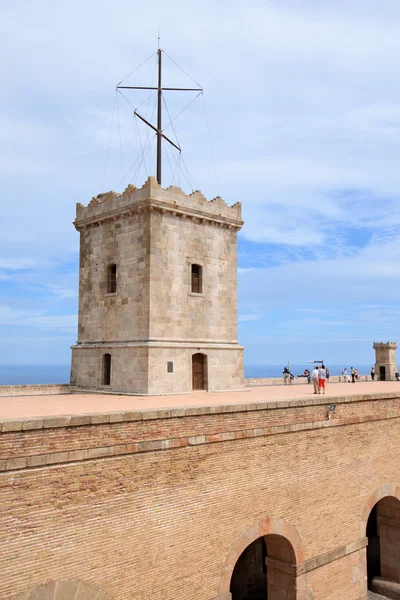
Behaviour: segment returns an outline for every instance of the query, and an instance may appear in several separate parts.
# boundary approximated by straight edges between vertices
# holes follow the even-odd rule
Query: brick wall
[[[365,597],[365,521],[375,490],[384,495],[400,495],[400,402],[393,393],[379,399],[366,397],[336,398],[336,411],[330,419],[322,398],[253,406],[211,407],[45,419],[3,421],[0,438],[0,501],[0,599],[8,600],[49,580],[83,580],[99,587],[113,600],[228,600],[230,575],[238,556],[235,544],[247,545],[264,533],[283,535],[291,541],[296,553],[297,600],[358,600]]]

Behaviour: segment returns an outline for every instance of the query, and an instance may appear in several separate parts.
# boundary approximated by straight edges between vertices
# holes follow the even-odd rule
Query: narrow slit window
[[[111,264],[108,268],[108,283],[107,287],[108,293],[116,293],[117,289],[117,265],[115,264]]]
[[[103,385],[110,385],[111,381],[111,355],[108,353],[103,356]]]
[[[196,264],[192,264],[191,269],[191,292],[194,293],[202,293],[202,268],[201,266]]]

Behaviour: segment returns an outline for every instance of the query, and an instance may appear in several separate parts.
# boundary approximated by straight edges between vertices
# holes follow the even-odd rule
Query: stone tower
[[[375,370],[376,378],[381,381],[387,380],[388,381],[396,381],[396,373],[398,373],[398,368],[396,362],[396,353],[397,345],[395,342],[379,343],[375,342],[373,345],[376,354],[375,365]]]
[[[186,393],[196,389],[215,391],[243,389],[243,349],[237,342],[237,233],[242,226],[240,202],[230,207],[220,197],[208,202],[198,190],[188,196],[178,187],[161,188],[151,176],[140,190],[131,185],[120,195],[112,192],[94,197],[87,207],[77,203],[75,226],[80,233],[80,263],[78,340],[72,351],[71,385],[79,389],[144,394]]]

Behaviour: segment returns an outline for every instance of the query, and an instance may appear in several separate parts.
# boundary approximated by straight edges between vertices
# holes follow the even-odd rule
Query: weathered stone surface
[[[243,350],[237,343],[237,232],[242,225],[240,203],[230,207],[219,197],[209,203],[199,191],[187,196],[178,187],[163,189],[151,178],[140,190],[128,188],[124,194],[99,195],[87,208],[79,206],[75,224],[81,236],[79,323],[78,342],[73,348],[71,384],[80,389],[92,390],[107,389],[114,392],[128,392],[147,395],[185,393],[192,390],[192,355],[198,353],[206,356],[206,389],[214,391],[242,389],[244,385],[243,366]],[[191,291],[191,264],[201,265],[202,271],[202,289],[198,294]],[[117,264],[117,292],[107,293],[107,271],[110,264]],[[103,387],[103,357],[105,353],[111,354],[111,384]],[[167,363],[173,363],[173,372],[168,372]]]

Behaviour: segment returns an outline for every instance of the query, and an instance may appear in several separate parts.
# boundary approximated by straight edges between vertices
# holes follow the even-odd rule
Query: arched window
[[[191,292],[194,293],[202,293],[202,268],[200,265],[196,264],[192,264],[191,267]]]
[[[110,293],[116,293],[117,289],[117,266],[116,264],[112,264],[108,266],[107,281],[107,292]]]
[[[110,385],[111,381],[111,354],[108,353],[103,355],[103,385]]]

